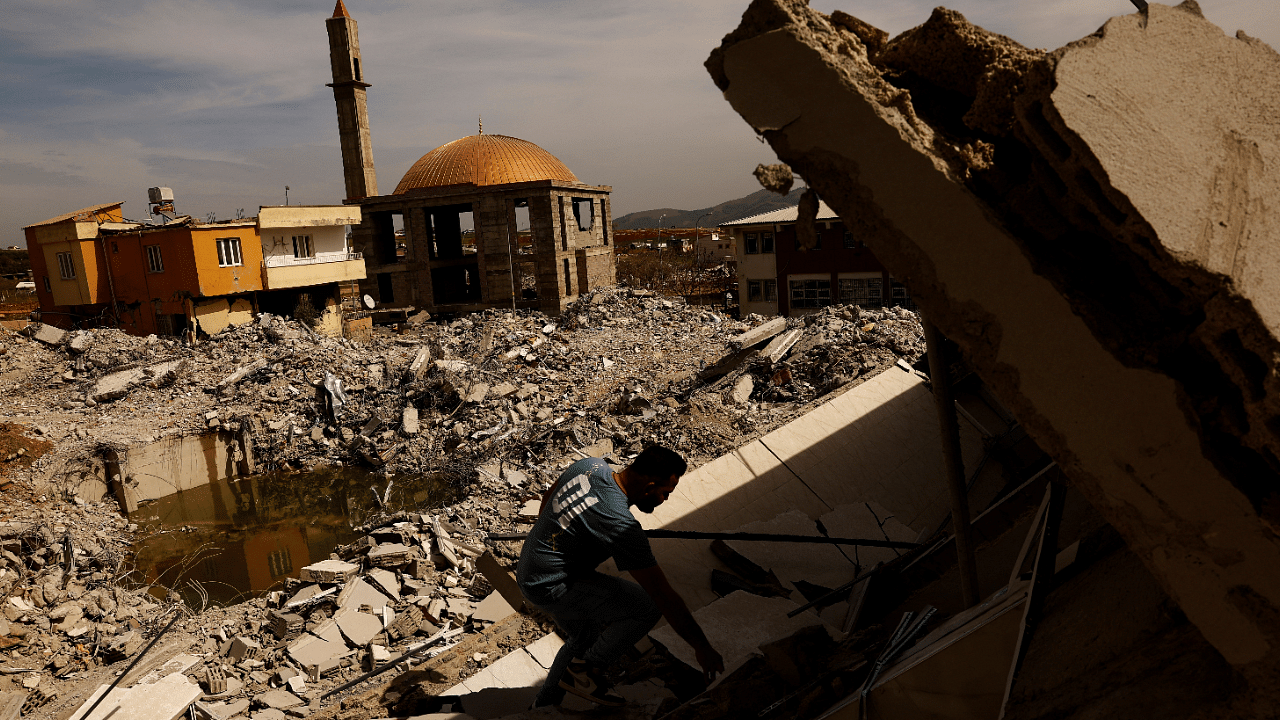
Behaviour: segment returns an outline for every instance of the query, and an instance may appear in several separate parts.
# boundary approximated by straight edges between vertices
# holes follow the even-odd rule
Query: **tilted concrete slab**
[[[1254,683],[1271,686],[1280,645],[1280,540],[1272,530],[1280,519],[1280,378],[1273,369],[1280,346],[1280,176],[1267,170],[1280,164],[1280,54],[1244,34],[1232,38],[1204,19],[1193,2],[1175,8],[1152,3],[1144,12],[1113,18],[1096,34],[1054,53],[1031,52],[943,10],[878,53],[925,80],[904,94],[870,58],[855,20],[825,17],[799,0],[757,0],[706,65],[728,101],[847,222],[855,221],[878,258],[908,285],[927,317],[960,346],[979,374],[1128,543],[1210,642]],[[945,140],[916,114],[911,100],[933,93],[952,98],[934,109],[953,114]],[[980,130],[970,138],[954,136],[967,125]]]
[[[650,515],[637,514],[645,528],[733,532],[750,523],[768,523],[784,511],[795,509],[814,521],[842,505],[873,501],[917,534],[935,529],[945,516],[948,508],[937,416],[931,393],[920,378],[894,366],[846,391],[782,428],[687,473],[667,502]],[[659,563],[691,608],[701,607],[717,599],[707,582],[711,568],[723,568],[704,542],[657,539],[651,542]],[[961,418],[962,442],[966,463],[972,468],[981,456],[981,434]],[[838,571],[851,573],[852,564],[842,559]],[[846,535],[840,527],[827,527],[829,535]],[[783,545],[778,549],[793,553],[796,547]]]

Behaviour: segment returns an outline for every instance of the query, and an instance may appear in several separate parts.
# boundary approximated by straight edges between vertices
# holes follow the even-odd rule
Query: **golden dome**
[[[561,161],[534,143],[508,136],[479,134],[462,138],[443,145],[425,154],[405,174],[393,194],[401,194],[415,189],[464,184],[487,186],[542,180],[554,180],[577,183],[578,179]]]

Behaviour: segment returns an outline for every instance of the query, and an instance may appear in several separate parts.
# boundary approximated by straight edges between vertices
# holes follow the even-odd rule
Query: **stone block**
[[[330,583],[345,583],[359,571],[359,566],[339,560],[329,559],[302,567],[300,574],[300,579],[305,582]]]

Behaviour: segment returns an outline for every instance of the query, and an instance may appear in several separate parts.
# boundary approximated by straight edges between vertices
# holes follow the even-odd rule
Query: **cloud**
[[[70,185],[83,185],[87,183],[87,179],[75,174],[42,167],[32,163],[11,161],[0,159],[0,186],[38,186],[46,188]]]
[[[145,188],[157,184],[174,186],[184,212],[228,217],[237,209],[281,202],[286,183],[295,202],[339,202],[343,193],[342,176],[325,28],[333,0],[94,0],[9,0],[0,39],[0,175],[6,185],[0,201],[0,224],[11,229],[90,204],[127,199],[126,213],[145,215]],[[738,24],[748,0],[702,0],[698,2],[611,0],[346,0],[359,28],[379,186],[388,193],[420,154],[473,132],[482,113],[486,131],[534,141],[559,157],[586,182],[613,185],[615,214],[657,207],[700,208],[759,189],[750,172],[757,163],[777,160],[721,97],[702,65],[710,51]],[[1133,12],[1128,0],[956,0],[947,4],[977,23],[1032,47],[1054,48],[1095,31],[1109,16]],[[895,34],[925,21],[937,1],[812,0],[814,7],[827,13],[839,7]],[[1205,14],[1231,34],[1239,27],[1274,45],[1280,42],[1280,15],[1269,11],[1269,0],[1203,0]]]

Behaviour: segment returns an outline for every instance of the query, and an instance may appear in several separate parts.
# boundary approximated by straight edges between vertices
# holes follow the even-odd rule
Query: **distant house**
[[[124,220],[121,203],[108,203],[79,210],[25,227],[42,321],[61,326],[115,325],[132,334],[180,334],[188,330],[214,334],[229,325],[248,322],[260,311],[291,314],[304,294],[321,313],[327,306],[335,310],[323,315],[322,331],[340,335],[342,326],[336,308],[342,289],[365,277],[363,259],[347,247],[346,227],[362,222],[359,206],[305,206],[263,207],[255,218],[203,223],[183,215],[155,225]]]
[[[738,263],[739,305],[743,314],[781,315],[786,316],[806,314],[835,303],[874,307],[898,305],[915,309],[906,288],[893,279],[868,248],[846,228],[840,217],[821,201],[816,219],[817,246],[809,249],[800,248],[795,228],[799,208],[794,206],[720,224],[720,233],[732,238]]]
[[[734,236],[729,233],[710,232],[706,235],[699,235],[696,241],[696,251],[700,257],[707,258],[717,262],[733,258],[736,252]]]

